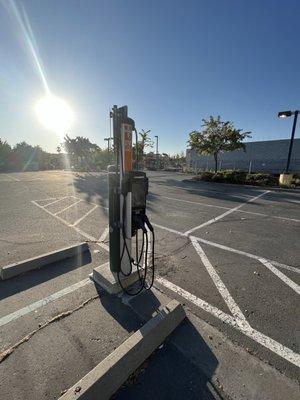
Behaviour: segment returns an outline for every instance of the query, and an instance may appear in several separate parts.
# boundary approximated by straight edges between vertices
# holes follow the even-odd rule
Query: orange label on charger
[[[124,171],[128,172],[132,170],[132,129],[131,125],[125,124],[123,124],[122,127],[123,133],[122,138],[123,136],[123,165]]]

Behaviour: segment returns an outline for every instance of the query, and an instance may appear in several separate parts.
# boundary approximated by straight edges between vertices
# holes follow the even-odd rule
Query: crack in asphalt
[[[49,320],[43,324],[39,325],[39,327],[33,331],[28,334],[12,346],[7,349],[1,353],[0,354],[0,364],[6,359],[19,347],[23,344],[27,342],[38,332],[45,328],[49,325],[62,319],[63,319],[82,308],[86,305],[88,304],[99,297],[98,293],[97,295],[91,297],[76,307],[70,310],[60,313]]]

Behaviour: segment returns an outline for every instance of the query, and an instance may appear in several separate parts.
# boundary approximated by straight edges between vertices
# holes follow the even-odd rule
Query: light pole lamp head
[[[282,112],[278,112],[278,118],[283,118],[281,119],[286,118],[292,116],[294,113],[291,111],[280,111]]]

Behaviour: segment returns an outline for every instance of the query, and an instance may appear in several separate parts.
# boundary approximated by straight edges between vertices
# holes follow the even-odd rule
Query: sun
[[[64,135],[71,125],[74,120],[74,114],[72,108],[62,99],[53,95],[48,95],[38,101],[35,107],[35,111],[39,120],[44,126],[47,129],[61,135]]]

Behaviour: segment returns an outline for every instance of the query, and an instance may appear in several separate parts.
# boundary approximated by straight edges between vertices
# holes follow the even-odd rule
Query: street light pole
[[[290,163],[292,152],[293,147],[294,139],[296,128],[298,115],[299,111],[297,109],[294,114],[294,118],[291,137],[289,148],[287,163],[286,169],[286,173],[290,172],[289,171]]]
[[[296,129],[297,121],[299,110],[295,110],[297,111],[282,111],[278,113],[278,117],[281,118],[286,118],[291,116],[294,115],[294,119],[293,124],[291,137],[290,141],[288,154],[287,163],[286,167],[285,172],[287,175],[289,172],[290,163],[292,152],[293,146],[295,133]]]
[[[159,136],[155,135],[156,141],[156,170],[158,170],[158,137]]]
[[[111,138],[110,137],[108,138],[103,138],[105,139],[103,140],[108,142],[108,151],[110,151],[110,142]]]

